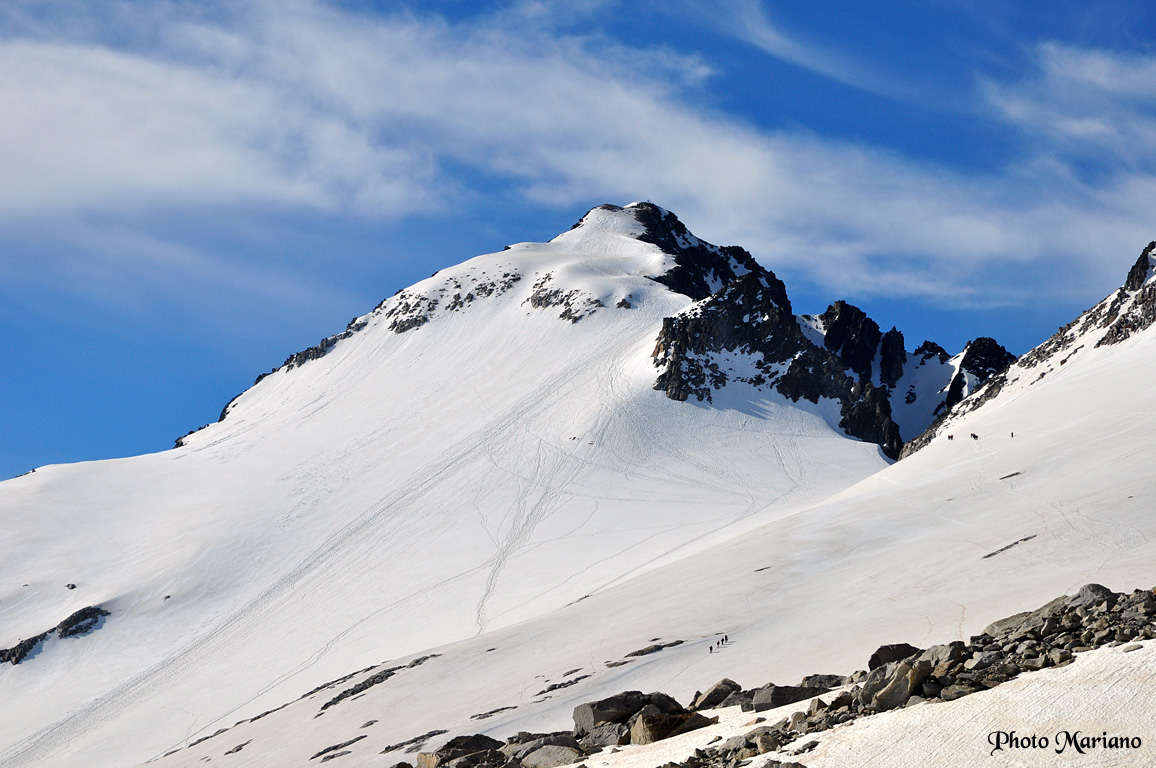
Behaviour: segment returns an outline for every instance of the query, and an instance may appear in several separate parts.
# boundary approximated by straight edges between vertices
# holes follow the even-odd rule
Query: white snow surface
[[[834,431],[821,407],[804,411],[751,388],[726,388],[714,404],[673,403],[654,391],[650,354],[661,320],[689,302],[651,281],[665,257],[631,237],[629,217],[594,211],[583,226],[546,244],[523,245],[449,269],[412,289],[428,296],[469,271],[518,271],[524,278],[507,291],[452,312],[439,305],[428,324],[400,335],[387,330],[388,302],[324,358],[271,375],[239,399],[226,420],[193,436],[185,449],[129,459],[49,468],[1,484],[0,648],[51,626],[80,606],[101,603],[113,613],[91,636],[48,641],[32,659],[0,668],[0,765],[161,765],[305,766],[318,751],[363,735],[335,765],[389,765],[414,756],[384,748],[439,728],[427,749],[459,733],[565,730],[575,705],[628,689],[667,691],[683,702],[725,675],[747,686],[796,683],[806,673],[851,673],[883,642],[944,643],[1095,581],[1121,591],[1156,584],[1156,518],[1152,514],[1156,326],[1110,348],[1087,346],[1034,384],[1018,383],[951,423],[956,440],[939,439],[890,467],[875,448]],[[861,765],[855,745],[905,736],[905,752],[873,747],[881,765],[976,764],[928,757],[941,737],[968,749],[987,720],[1050,729],[1072,675],[1099,668],[1091,653],[1068,668],[1038,673],[958,702],[902,710],[823,736],[807,765]],[[1136,725],[1123,713],[1130,669],[1151,676],[1151,644],[1127,657],[1102,650],[1104,670],[1087,684],[1116,686],[1079,714],[1116,733]],[[549,271],[560,286],[604,304],[575,324],[527,303],[534,284]],[[321,711],[341,690],[430,653],[432,657]],[[682,644],[630,659],[633,650],[676,641]],[[356,671],[352,677],[302,699],[302,693]],[[731,641],[717,654],[707,649],[724,632]],[[236,722],[284,705],[254,722]],[[632,309],[614,308],[629,293]]]
[[[135,458],[48,467],[0,484],[0,649],[48,629],[82,606],[101,605],[112,613],[92,635],[45,641],[23,664],[0,666],[0,765],[133,765],[295,698],[318,685],[379,662],[478,637],[481,644],[516,624],[547,616],[587,595],[606,592],[637,574],[822,499],[887,465],[877,446],[845,438],[821,407],[799,409],[779,396],[754,393],[712,407],[674,402],[652,389],[657,372],[649,358],[662,321],[691,302],[650,279],[672,264],[655,246],[634,239],[642,229],[629,213],[595,209],[579,227],[545,244],[524,244],[447,269],[383,303],[324,357],[274,372],[234,401],[225,420],[192,435],[180,449]],[[513,676],[509,640],[503,659],[478,666],[472,650],[397,678],[444,686],[500,671],[502,685],[533,686]],[[536,287],[557,291],[584,315],[576,324],[559,317],[564,306],[532,306]],[[462,715],[485,709],[494,694],[481,687]],[[425,324],[399,334],[388,328],[397,319],[429,318]],[[410,737],[408,715],[378,732]]]
[[[520,730],[541,731],[567,729],[574,705],[627,689],[666,691],[682,701],[726,675],[748,688],[771,682],[794,684],[806,673],[851,673],[882,643],[909,642],[921,647],[974,635],[993,620],[1039,606],[1092,581],[1123,591],[1154,584],[1156,521],[1151,513],[1153,425],[1156,397],[1148,383],[1156,340],[1152,328],[1120,345],[1090,350],[1044,382],[997,397],[955,423],[957,433],[977,432],[979,440],[943,438],[828,500],[747,530],[734,538],[636,576],[545,616],[435,649],[441,655],[315,717],[329,691],[171,756],[162,765],[195,765],[252,738],[248,765],[281,765],[366,733],[340,760],[350,767],[413,757],[399,751],[382,758],[381,749],[437,728],[451,731],[426,743],[427,750],[455,734],[481,731],[501,738]],[[1055,725],[1038,702],[1064,700],[1063,677],[1042,677],[1056,686],[982,711],[959,733],[951,704],[932,705],[922,717],[948,719],[919,726],[908,744],[882,764],[940,765],[938,741],[947,732],[957,744],[971,744],[986,712],[1020,712],[1024,730]],[[1097,724],[1117,732],[1134,726],[1119,702],[1105,705]],[[816,765],[860,765],[852,739],[842,752],[815,752]],[[677,640],[684,643],[615,667],[633,649]],[[548,685],[589,673],[575,685],[543,694]],[[723,632],[732,640],[720,653],[706,649]],[[471,717],[502,707],[512,707],[483,720]]]

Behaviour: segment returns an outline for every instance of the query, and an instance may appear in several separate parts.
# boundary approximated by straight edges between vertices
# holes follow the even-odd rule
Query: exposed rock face
[[[904,366],[907,361],[907,355],[904,345],[903,334],[893,327],[883,335],[880,346],[880,381],[885,385],[892,388],[896,386],[904,371]]]
[[[661,371],[654,387],[676,400],[685,400],[691,396],[711,402],[713,391],[725,385],[728,379],[714,359],[717,353],[739,350],[754,357],[757,373],[745,380],[756,386],[770,385],[781,373],[781,367],[809,344],[798,328],[782,283],[770,273],[764,275],[751,273],[730,283],[716,294],[686,312],[664,319],[653,356]]]
[[[1154,255],[1156,248],[1156,242],[1150,242],[1130,271],[1124,285],[1116,295],[1103,321],[1108,330],[1095,346],[1116,344],[1149,327],[1156,321],[1156,283],[1148,282],[1153,275]]]
[[[746,274],[684,312],[664,320],[652,357],[660,371],[654,387],[676,401],[692,398],[713,403],[712,393],[733,381],[775,390],[796,402],[801,398],[817,404],[821,397],[839,401],[842,418],[839,425],[848,435],[881,445],[886,454],[896,458],[903,444],[892,418],[888,391],[874,386],[868,380],[879,340],[878,327],[858,309],[846,304],[832,305],[829,317],[841,328],[842,340],[834,351],[817,347],[804,336],[791,309],[783,283],[768,270]],[[730,375],[720,367],[719,359],[729,353],[745,355],[752,361],[755,374]],[[870,336],[874,327],[873,343],[869,356],[863,352],[863,334]],[[848,375],[847,368],[853,364],[861,369],[858,378]]]
[[[933,357],[937,357],[942,364],[949,360],[950,356],[942,346],[928,340],[926,340],[914,351],[914,355],[922,361],[926,361]]]
[[[939,410],[943,412],[949,411],[967,395],[969,376],[972,384],[971,390],[974,391],[996,374],[1000,373],[1016,360],[1014,356],[990,337],[979,337],[965,347],[959,371],[952,380],[946,397]]]
[[[638,239],[655,245],[674,258],[676,266],[661,275],[651,278],[697,301],[705,298],[746,273],[764,271],[747,251],[737,246],[718,247],[700,240],[689,232],[683,223],[673,214],[649,203],[634,204],[628,209],[645,228],[645,232]],[[781,296],[784,302],[786,297],[784,289]]]
[[[880,327],[860,309],[843,301],[836,301],[820,317],[826,330],[824,341],[827,349],[835,353],[845,366],[858,373],[861,378],[869,379],[872,374],[872,367],[881,338]]]

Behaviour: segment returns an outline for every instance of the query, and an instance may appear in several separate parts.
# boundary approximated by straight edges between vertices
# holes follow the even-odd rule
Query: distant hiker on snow
[[[974,440],[978,440],[979,438],[978,434],[972,433],[971,432],[970,437]]]

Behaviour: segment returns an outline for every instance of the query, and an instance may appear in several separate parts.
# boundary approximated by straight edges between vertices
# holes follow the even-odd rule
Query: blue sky
[[[1120,284],[1135,256],[1156,234],[1156,35],[1156,14],[1141,2],[1006,3],[982,0],[793,3],[750,0],[426,2],[7,0],[0,9],[0,326],[7,346],[0,386],[0,479],[43,464],[120,456],[168,448],[176,437],[215,418],[228,400],[290,354],[334,332],[393,292],[446,266],[516,241],[550,239],[595,204],[649,199],[672,210],[704,240],[744,246],[785,280],[797,311],[814,312],[843,297],[904,332],[910,348],[929,337],[955,352],[971,337],[990,334],[1020,354]]]

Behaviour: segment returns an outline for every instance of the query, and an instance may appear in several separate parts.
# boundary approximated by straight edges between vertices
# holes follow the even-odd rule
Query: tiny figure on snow
[[[978,440],[979,438],[979,436],[975,433],[971,433],[970,436],[973,440]]]
[[[949,441],[953,441],[954,437],[953,434],[949,434],[947,437],[947,438]]]

